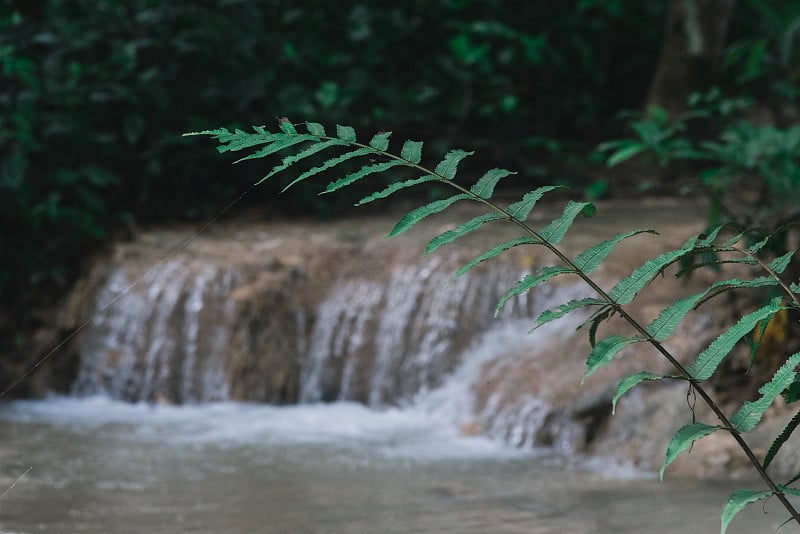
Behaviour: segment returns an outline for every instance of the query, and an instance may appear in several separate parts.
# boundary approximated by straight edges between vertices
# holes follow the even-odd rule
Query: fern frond
[[[444,232],[431,239],[422,255],[427,255],[444,245],[450,243],[467,234],[478,229],[486,222],[502,219],[503,215],[497,212],[490,212],[475,217],[453,229]]]
[[[382,190],[371,194],[361,199],[355,206],[358,206],[380,199],[386,198],[398,191],[402,189],[412,187],[422,183],[434,181],[441,181],[439,178],[431,175],[423,175],[421,177],[393,183]]]
[[[794,249],[772,260],[768,265],[771,270],[779,274],[783,273],[790,263],[797,251],[797,249]]]
[[[597,343],[596,338],[596,334],[600,324],[614,315],[615,311],[612,305],[607,305],[599,310],[582,325],[578,328],[582,328],[586,323],[590,323],[589,332],[588,334],[590,345],[593,349]]]
[[[309,135],[285,135],[279,136],[273,141],[247,156],[240,158],[233,163],[239,163],[248,160],[262,158],[290,147],[308,141],[319,141],[316,137]]]
[[[327,137],[326,132],[324,126],[318,123],[314,122],[310,122],[306,121],[306,128],[310,134],[319,137]]]
[[[619,234],[610,239],[593,246],[577,255],[573,263],[577,268],[587,274],[592,273],[610,253],[618,243],[627,238],[643,233],[658,234],[653,230],[635,230],[630,232]]]
[[[616,354],[629,345],[635,343],[646,341],[642,336],[626,336],[612,335],[601,340],[595,344],[586,362],[587,368],[583,378],[583,381],[590,376],[598,369],[610,363]]]
[[[494,189],[498,182],[503,178],[518,173],[497,167],[486,172],[469,190],[484,199],[489,199],[493,196]]]
[[[344,162],[355,158],[362,157],[374,154],[373,150],[369,148],[357,148],[357,149],[344,153],[338,156],[325,161],[323,164],[308,170],[299,175],[299,176],[282,190],[285,191],[294,185],[302,181],[312,177],[324,171],[331,169]],[[266,179],[261,179],[256,185],[261,183]]]
[[[766,319],[774,314],[782,307],[780,298],[775,298],[767,305],[742,317],[739,321],[714,340],[696,359],[687,369],[690,375],[697,380],[706,380],[713,374],[724,357],[729,354],[737,342],[750,332],[758,322]]]
[[[419,164],[421,160],[422,150],[423,146],[423,142],[408,140],[406,140],[401,150],[401,158],[415,164]]]
[[[386,151],[389,146],[389,142],[392,132],[382,132],[375,134],[369,143],[369,146],[377,150],[382,151]]]
[[[646,284],[667,267],[684,256],[692,250],[698,238],[694,237],[687,240],[680,248],[662,254],[655,258],[649,260],[627,277],[618,282],[607,294],[618,304],[628,304],[644,286]]]
[[[455,149],[449,151],[442,160],[436,167],[434,171],[436,174],[448,180],[452,180],[455,177],[458,165],[465,158],[474,154],[474,151],[466,151],[459,149]]]
[[[472,199],[471,195],[465,194],[458,194],[448,198],[434,201],[413,210],[407,213],[397,222],[392,230],[387,234],[387,238],[395,237],[405,232],[423,219],[428,216],[442,211],[451,205],[458,201]]]
[[[535,205],[542,196],[548,192],[558,189],[564,189],[564,186],[544,186],[536,189],[525,194],[521,200],[508,206],[506,209],[507,213],[513,218],[521,222],[525,221]]]
[[[346,142],[336,139],[332,139],[327,141],[313,144],[313,145],[295,154],[284,157],[280,165],[275,166],[259,183],[263,182],[278,173],[286,169],[292,165],[306,158],[332,147],[339,146],[349,146]]]
[[[560,305],[554,309],[546,310],[539,315],[536,320],[537,327],[541,326],[547,323],[558,319],[575,310],[586,307],[597,306],[603,306],[607,304],[604,300],[593,298],[583,298],[585,299],[572,300]]]
[[[356,131],[350,126],[336,125],[336,130],[338,138],[348,142],[355,143],[357,140]]]
[[[521,280],[500,299],[495,311],[495,317],[499,314],[505,304],[512,298],[517,295],[524,293],[533,288],[547,281],[556,276],[564,274],[575,274],[575,270],[562,266],[548,266],[542,268],[536,275],[527,275]]]
[[[725,534],[728,526],[734,517],[747,505],[769,497],[774,493],[770,490],[754,490],[740,489],[733,492],[723,506],[721,514],[721,534]]]
[[[454,276],[455,280],[460,277],[473,267],[483,262],[493,258],[505,251],[518,246],[525,245],[540,245],[542,242],[531,237],[523,236],[500,244],[493,247],[480,254],[474,259],[458,268]]]
[[[695,441],[720,429],[718,426],[713,426],[698,422],[694,423],[688,424],[678,429],[671,439],[668,445],[664,461],[659,474],[661,479],[663,480],[664,471],[677,457],[682,452],[689,448]]]
[[[796,353],[783,364],[770,381],[763,385],[759,390],[761,396],[755,401],[746,401],[738,411],[731,417],[730,422],[739,432],[750,432],[758,423],[767,409],[773,402],[796,378],[795,366],[800,365],[800,353]]]
[[[753,280],[730,279],[717,282],[700,292],[678,300],[674,302],[662,310],[657,318],[647,325],[646,331],[658,341],[662,341],[668,338],[676,327],[689,311],[696,308],[709,299],[728,290],[777,285],[777,281],[771,277],[761,277]]]
[[[391,160],[364,166],[358,170],[349,174],[344,177],[329,183],[322,194],[328,194],[343,188],[356,182],[372,174],[385,172],[393,167],[408,165],[404,160],[391,159]]]
[[[615,412],[616,404],[620,398],[634,387],[644,381],[657,381],[666,378],[672,378],[658,375],[646,371],[642,371],[630,375],[624,378],[618,385],[612,400],[612,416]]]
[[[765,470],[766,470],[783,445],[789,438],[798,426],[800,426],[800,411],[798,411],[781,431],[779,435],[775,439],[765,455],[762,465]]]
[[[553,245],[560,243],[577,216],[580,214],[586,217],[591,217],[594,213],[595,207],[592,203],[586,202],[575,202],[570,200],[564,209],[561,216],[554,220],[539,231],[539,235],[546,241]]]

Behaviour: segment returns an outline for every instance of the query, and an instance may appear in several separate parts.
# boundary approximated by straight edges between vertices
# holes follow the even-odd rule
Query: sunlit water
[[[719,531],[719,507],[735,484],[686,481],[659,482],[650,476],[602,461],[567,459],[551,451],[521,451],[481,438],[460,437],[435,414],[416,408],[376,411],[351,403],[278,407],[229,403],[190,407],[131,405],[98,398],[74,399],[57,398],[35,402],[17,402],[0,405],[0,471],[4,493],[21,473],[32,469],[0,499],[0,532],[151,533],[426,533],[690,533]],[[784,516],[771,501],[764,516],[760,507],[752,507],[736,519],[729,533],[772,533]],[[798,532],[790,524],[779,532]]]

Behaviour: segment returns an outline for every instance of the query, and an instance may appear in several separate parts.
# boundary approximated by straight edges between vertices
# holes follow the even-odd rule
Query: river
[[[718,531],[720,505],[738,483],[667,480],[662,484],[652,476],[613,463],[565,456],[551,449],[521,451],[483,438],[458,436],[424,407],[376,411],[354,403],[315,404],[286,407],[225,403],[191,407],[132,405],[102,398],[54,399],[8,403],[0,406],[0,466],[5,491],[18,476],[29,470],[0,500],[0,533],[257,533],[532,533],[536,534],[631,533],[681,534]],[[770,501],[765,516],[757,505],[737,516],[728,532],[753,534],[773,532],[785,515]],[[787,525],[781,532],[797,532]]]

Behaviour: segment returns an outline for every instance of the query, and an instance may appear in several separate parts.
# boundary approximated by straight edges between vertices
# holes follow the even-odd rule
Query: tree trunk
[[[686,109],[688,96],[693,92],[706,90],[715,84],[719,69],[719,60],[725,43],[729,20],[735,4],[735,0],[670,0],[665,29],[662,53],[649,92],[647,104],[659,106],[674,114]]]

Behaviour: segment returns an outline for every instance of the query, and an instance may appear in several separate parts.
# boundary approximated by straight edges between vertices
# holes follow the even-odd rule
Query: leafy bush
[[[790,356],[760,390],[758,399],[744,402],[734,413],[728,416],[709,394],[708,381],[731,351],[744,338],[759,330],[784,309],[800,309],[800,284],[780,278],[797,251],[793,249],[777,258],[764,251],[776,234],[720,225],[701,235],[689,238],[678,248],[648,260],[607,291],[601,288],[591,275],[620,241],[649,230],[633,229],[590,247],[573,258],[565,254],[558,246],[578,216],[591,217],[596,210],[592,203],[569,201],[560,216],[538,228],[527,222],[538,201],[559,186],[541,186],[523,195],[520,200],[503,206],[492,198],[500,180],[514,173],[500,168],[491,169],[471,184],[464,185],[458,178],[458,167],[473,151],[451,150],[432,169],[423,165],[423,142],[406,140],[398,153],[389,151],[391,132],[379,132],[367,142],[358,142],[354,128],[337,125],[335,135],[329,135],[321,124],[308,122],[299,130],[287,119],[281,119],[277,133],[260,126],[250,132],[221,129],[192,133],[216,138],[220,151],[250,151],[243,159],[255,159],[289,151],[264,180],[325,152],[328,156],[322,164],[301,171],[289,185],[299,184],[325,171],[336,170],[342,162],[360,162],[361,167],[331,181],[323,192],[334,193],[378,174],[400,169],[412,170],[415,177],[396,181],[362,198],[359,205],[386,198],[406,189],[427,185],[440,185],[456,193],[416,207],[401,217],[387,237],[401,235],[427,216],[441,212],[457,202],[473,202],[485,206],[486,212],[432,238],[423,253],[428,254],[488,224],[507,223],[519,228],[519,237],[493,246],[457,270],[456,276],[517,246],[544,246],[551,254],[554,263],[522,278],[499,301],[497,311],[512,298],[559,276],[577,277],[594,291],[597,296],[566,302],[537,316],[536,325],[540,326],[578,310],[589,311],[589,336],[592,348],[587,360],[586,378],[608,363],[624,348],[633,344],[648,344],[672,365],[673,375],[660,375],[643,371],[628,376],[618,384],[612,403],[643,381],[682,380],[710,408],[718,420],[710,423],[695,421],[678,429],[669,443],[660,475],[681,452],[703,437],[722,430],[732,435],[768,488],[764,490],[736,490],[722,508],[722,534],[737,512],[749,503],[775,496],[800,525],[800,516],[786,496],[800,496],[800,489],[791,485],[800,479],[800,472],[779,485],[767,471],[773,458],[800,424],[799,414],[778,434],[763,460],[759,460],[743,436],[757,427],[767,409],[781,395],[787,403],[796,403],[800,395],[800,352]],[[731,262],[750,264],[762,272],[760,276],[719,280],[702,291],[671,303],[648,325],[627,314],[626,307],[649,282],[675,263],[711,253],[713,265]],[[664,345],[687,313],[711,299],[734,290],[750,290],[758,288],[774,288],[782,294],[742,317],[686,365]],[[636,331],[634,335],[611,335],[597,340],[598,326],[616,315]]]

